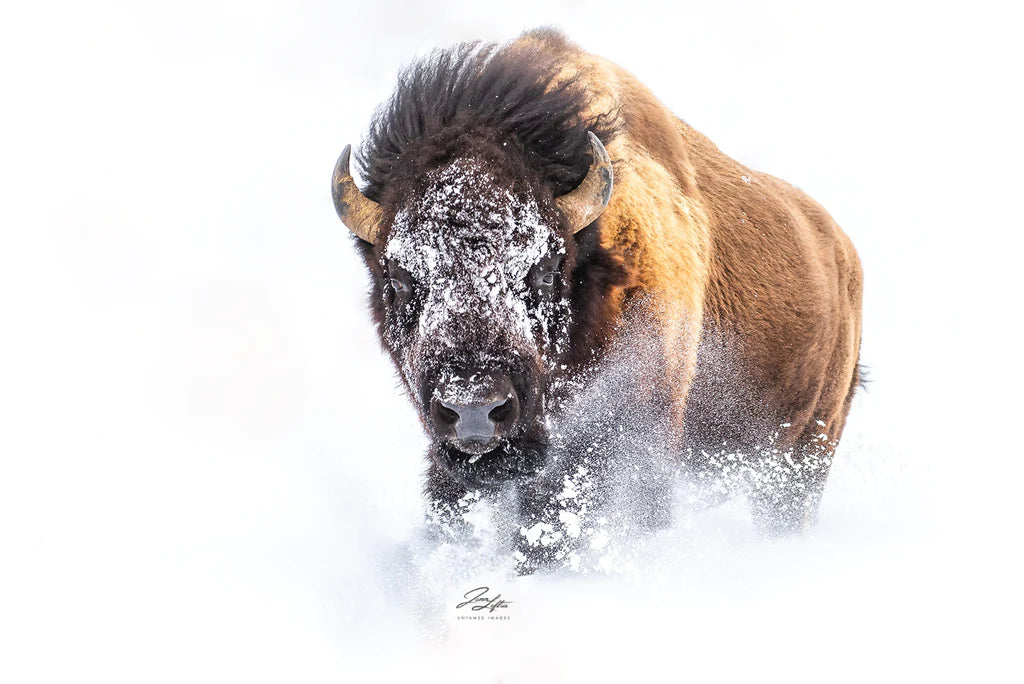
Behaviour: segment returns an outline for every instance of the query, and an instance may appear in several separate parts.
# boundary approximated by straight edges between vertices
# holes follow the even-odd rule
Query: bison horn
[[[350,170],[351,145],[346,145],[337,162],[333,172],[332,195],[336,210],[343,223],[356,235],[363,240],[372,244],[376,240],[382,224],[382,211],[380,205],[364,196],[353,180]]]
[[[614,175],[609,156],[604,146],[593,132],[587,132],[592,150],[592,162],[586,176],[577,188],[566,194],[556,198],[557,205],[567,222],[572,233],[578,232],[597,219],[607,206],[612,192]]]

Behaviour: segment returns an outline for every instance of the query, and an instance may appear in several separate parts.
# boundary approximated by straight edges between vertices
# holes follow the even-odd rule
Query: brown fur
[[[767,424],[791,424],[781,441],[787,447],[804,447],[823,433],[833,445],[842,433],[858,378],[857,366],[861,336],[862,270],[853,244],[824,209],[799,189],[774,177],[751,170],[722,153],[711,141],[676,117],[628,72],[603,59],[584,52],[556,33],[543,30],[525,34],[516,45],[556,53],[565,66],[560,77],[584,82],[594,96],[592,115],[617,110],[621,127],[607,146],[616,168],[616,182],[610,204],[600,220],[601,242],[626,261],[631,281],[607,298],[614,303],[604,315],[619,319],[632,299],[654,300],[660,316],[668,362],[674,418],[686,433],[688,400],[698,374],[697,362],[699,345],[725,345],[748,384],[752,402]],[[813,517],[816,502],[808,502],[805,513]],[[818,496],[825,476],[819,472],[816,490]]]
[[[363,155],[367,197],[380,203],[384,220],[376,244],[360,243],[371,277],[371,305],[384,344],[398,365],[414,334],[415,316],[394,304],[383,251],[395,212],[426,191],[421,185],[429,172],[464,156],[485,162],[500,183],[516,192],[535,191],[554,225],[558,222],[554,199],[580,184],[590,164],[587,130],[601,138],[614,164],[615,182],[609,205],[596,222],[567,239],[563,292],[571,301],[570,343],[548,378],[534,365],[511,374],[522,381],[524,408],[551,387],[571,387],[586,375],[614,343],[655,339],[663,352],[654,363],[640,364],[632,384],[641,410],[668,418],[679,452],[690,455],[691,467],[714,466],[692,456],[723,446],[754,455],[767,445],[786,451],[797,464],[783,479],[798,486],[751,492],[755,512],[765,531],[793,531],[814,519],[835,444],[841,435],[859,377],[857,368],[861,331],[861,270],[853,246],[826,211],[795,187],[737,163],[677,117],[629,73],[606,60],[583,52],[555,31],[531,31],[507,46],[467,44],[443,51],[405,73],[390,104],[378,111]],[[432,386],[431,365],[452,363],[451,354],[475,351],[496,334],[482,323],[471,335],[463,331],[464,348],[425,356],[420,371],[404,378],[412,398],[422,409]],[[428,490],[434,500],[459,497],[473,477],[468,471],[453,479],[459,460],[442,444],[432,445]],[[503,458],[491,456],[478,466],[499,470],[509,463],[544,463],[545,435],[529,432]],[[533,415],[525,429],[541,424]]]

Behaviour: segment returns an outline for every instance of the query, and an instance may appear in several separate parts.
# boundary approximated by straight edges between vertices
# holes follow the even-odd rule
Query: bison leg
[[[801,532],[810,528],[817,522],[818,512],[833,458],[836,442],[828,438],[819,427],[812,425],[805,432],[799,443],[794,447],[785,449],[773,449],[759,458],[752,470],[748,496],[755,526],[762,535],[770,537],[783,536]]]
[[[432,462],[427,473],[425,492],[427,503],[426,523],[428,535],[439,541],[453,541],[464,540],[472,535],[471,527],[464,517],[473,503],[474,494],[458,483],[445,471]]]
[[[517,573],[521,575],[529,575],[538,571],[551,570],[560,565],[565,542],[560,527],[557,514],[557,506],[552,507],[552,496],[550,492],[527,486],[516,489],[517,514],[515,518],[519,526],[511,531]]]
[[[763,537],[778,537],[799,533],[812,527],[817,521],[818,512],[825,485],[827,468],[825,473],[817,473],[810,475],[791,473],[787,482],[753,488],[748,496],[755,528]]]
[[[809,528],[817,522],[818,512],[835,451],[843,431],[853,398],[862,381],[862,370],[858,364],[852,371],[850,381],[837,398],[837,390],[827,388],[811,417],[801,432],[795,446],[788,450],[773,452],[774,458],[762,460],[764,467],[760,473],[755,473],[755,484],[762,484],[752,488],[750,499],[755,524],[765,536],[777,536],[795,533]]]

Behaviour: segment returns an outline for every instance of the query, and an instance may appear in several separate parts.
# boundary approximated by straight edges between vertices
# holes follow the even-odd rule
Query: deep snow
[[[1021,113],[1015,70],[1021,59],[1012,9],[995,4],[822,3],[651,5],[534,1],[484,8],[462,0],[443,6],[394,3],[192,3],[6,7],[0,29],[2,68],[0,310],[0,676],[3,681],[387,681],[401,677],[430,681],[808,680],[1019,679],[1020,589],[1018,282]],[[434,46],[470,38],[503,39],[545,22],[631,69],[680,115],[744,163],[802,186],[835,216],[859,248],[866,274],[864,359],[873,382],[855,404],[814,532],[798,539],[759,540],[740,501],[682,515],[672,529],[628,543],[600,570],[512,579],[486,546],[473,550],[426,543],[420,534],[423,435],[374,336],[365,308],[365,274],[330,204],[328,180],[337,153],[358,138],[401,64]],[[483,584],[511,601],[505,621],[459,621],[455,606],[464,592]]]

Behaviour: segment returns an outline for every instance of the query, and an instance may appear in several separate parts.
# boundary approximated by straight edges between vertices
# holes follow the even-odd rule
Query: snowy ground
[[[1019,284],[1021,144],[1019,18],[995,4],[781,3],[772,8],[725,3],[637,4],[534,0],[482,9],[475,3],[157,3],[5,7],[0,25],[0,180],[5,190],[0,208],[0,681],[68,681],[436,681],[811,680],[892,680],[900,676],[1019,681],[1020,591]],[[631,69],[682,116],[738,159],[803,187],[830,210],[860,249],[866,275],[864,359],[873,383],[855,405],[816,530],[804,538],[769,542],[756,538],[741,502],[683,517],[674,528],[639,543],[635,569],[511,579],[485,556],[444,557],[418,543],[423,437],[364,314],[365,277],[329,201],[328,175],[343,144],[359,139],[373,106],[388,93],[398,66],[431,47],[469,38],[504,39],[546,22]],[[454,606],[462,591],[486,583],[512,601],[506,621],[458,621]]]

